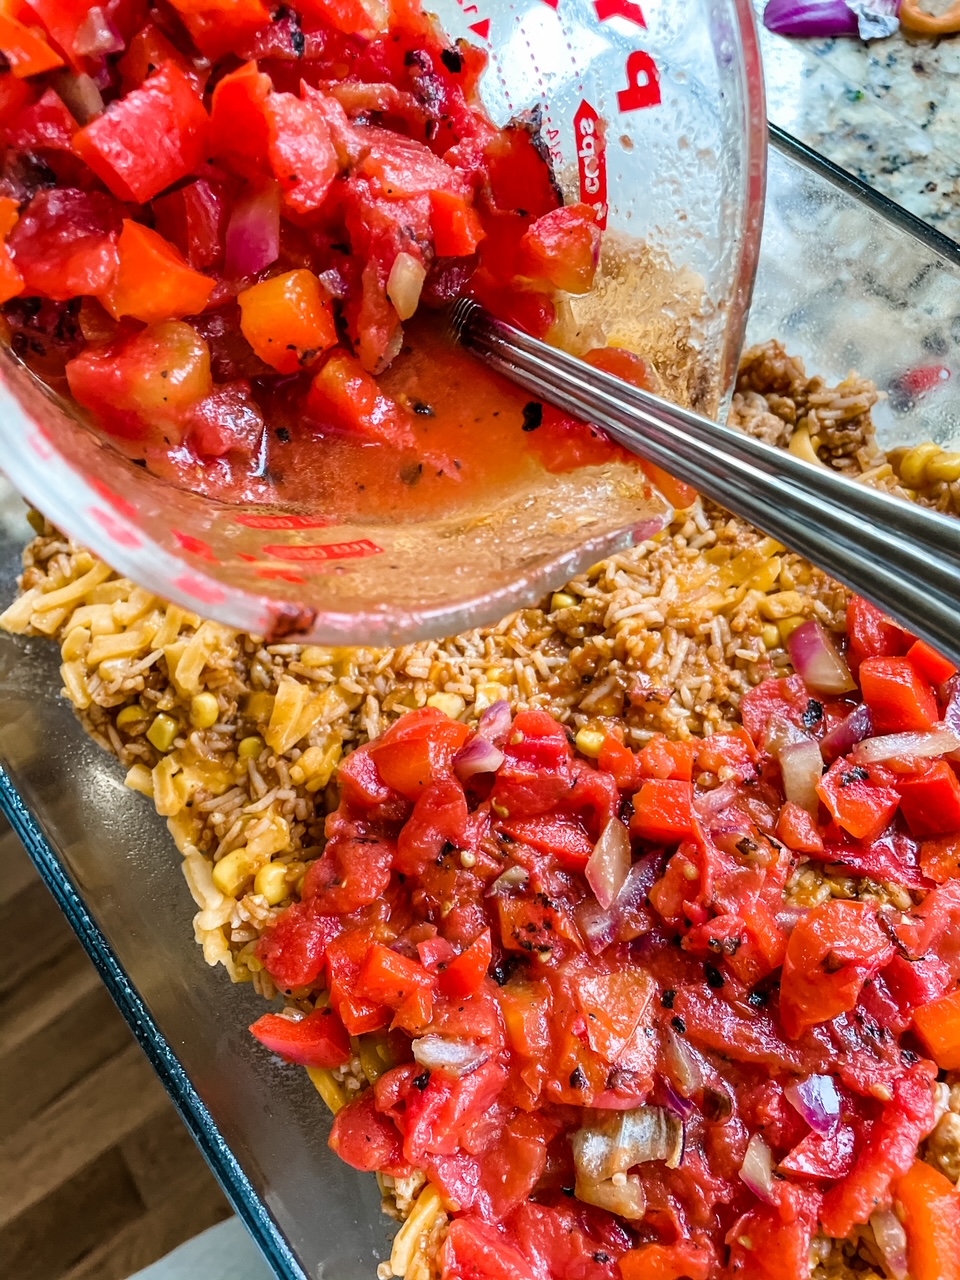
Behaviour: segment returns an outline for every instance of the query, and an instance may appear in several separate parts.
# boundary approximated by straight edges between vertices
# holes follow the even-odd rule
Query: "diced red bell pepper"
[[[307,399],[307,408],[311,415],[322,423],[352,431],[364,438],[401,448],[411,448],[417,443],[412,428],[412,416],[405,408],[382,392],[376,380],[364,370],[359,361],[341,349],[334,349],[313,380]]]
[[[45,29],[52,42],[57,48],[76,69],[83,70],[86,59],[74,48],[79,29],[91,6],[86,0],[25,0],[27,9],[33,13]]]
[[[953,984],[953,977],[950,967],[936,955],[927,955],[913,961],[902,955],[896,955],[884,969],[882,976],[887,987],[903,1013],[909,1018],[918,1007],[928,1005],[942,997]]]
[[[38,101],[24,108],[9,125],[5,132],[5,139],[8,145],[22,151],[55,150],[75,154],[73,140],[77,125],[74,118],[58,94],[52,89],[48,89]]]
[[[579,818],[569,815],[558,815],[513,819],[502,824],[502,830],[512,838],[553,856],[561,866],[569,870],[582,871],[593,852],[594,846]]]
[[[877,657],[865,659],[861,664],[859,674],[863,697],[870,710],[875,734],[881,735],[909,731],[925,731],[934,728],[940,720],[936,695],[933,689],[907,657]]]
[[[958,668],[947,658],[940,654],[924,640],[918,639],[907,652],[907,656],[919,673],[934,686],[941,685],[957,673]]]
[[[918,839],[960,833],[960,784],[953,769],[946,760],[937,760],[924,773],[903,777],[899,780],[900,808],[912,832]]]
[[[519,274],[572,294],[585,294],[592,287],[599,261],[601,234],[592,205],[576,204],[557,209],[543,215],[530,226],[521,240],[517,268]]]
[[[108,311],[116,318],[129,316],[148,324],[199,313],[203,310],[214,288],[214,280],[189,267],[176,248],[155,231],[131,220],[126,219],[118,242],[119,266],[115,279],[101,297]]]
[[[960,834],[952,834],[940,838],[924,841],[921,846],[920,857],[920,866],[924,875],[938,884],[960,877]]]
[[[646,781],[633,799],[635,811],[630,824],[631,834],[642,839],[665,844],[674,844],[693,835],[695,831],[695,821],[692,806],[692,785],[688,782],[657,778]]]
[[[206,81],[206,74],[200,71],[172,42],[155,24],[149,23],[135,34],[117,65],[121,78],[121,90],[125,94],[142,86],[145,81],[165,64],[170,63],[178,67],[199,92],[203,91]]]
[[[347,1164],[364,1172],[381,1172],[402,1177],[410,1171],[403,1157],[401,1136],[393,1120],[377,1109],[374,1091],[367,1088],[336,1113],[328,1142],[331,1149]]]
[[[52,189],[39,192],[22,213],[9,238],[9,248],[29,294],[65,301],[77,296],[97,295],[110,285],[118,265],[117,241],[121,226],[121,211],[112,198],[103,193],[64,189]]]
[[[934,1060],[944,1070],[960,1070],[960,989],[955,991],[917,1009],[914,1014],[914,1026]]]
[[[308,903],[294,902],[282,912],[274,925],[261,936],[256,948],[257,955],[270,975],[281,989],[290,990],[311,986],[316,983],[322,972],[328,947],[344,928],[338,918],[318,914]]]
[[[330,1007],[317,1009],[298,1021],[273,1013],[264,1015],[248,1028],[256,1039],[289,1062],[328,1069],[342,1066],[349,1062],[351,1055],[350,1039],[337,1013]]]
[[[272,171],[284,193],[285,202],[294,212],[307,214],[320,209],[339,170],[339,164],[325,116],[309,101],[304,101],[290,94],[273,93],[265,100],[264,111],[267,123],[267,153]]]
[[[941,1172],[918,1158],[908,1171],[893,1183],[893,1196],[900,1207],[907,1238],[909,1273],[912,1280],[960,1280],[960,1191]]]
[[[280,373],[291,374],[307,367],[337,342],[336,326],[329,298],[314,273],[306,269],[298,269],[257,283],[238,295],[241,312],[241,329],[258,356]]]
[[[63,66],[65,62],[34,27],[28,26],[5,13],[0,13],[0,50],[7,60],[13,75],[19,78],[27,78]]]
[[[777,829],[778,838],[792,851],[800,853],[818,853],[824,850],[824,841],[810,813],[801,806],[791,802],[786,802],[780,812]]]
[[[15,265],[6,242],[7,238],[17,223],[18,217],[18,202],[10,197],[0,197],[0,305],[23,292],[24,282],[23,277]]]
[[[747,987],[753,987],[783,964],[788,943],[788,935],[762,903],[758,901],[752,907],[743,909],[744,932],[741,944],[727,959],[728,966]]]
[[[641,776],[637,755],[616,738],[608,734],[604,740],[597,761],[599,767],[602,771],[612,774],[620,790],[629,790],[640,786]]]
[[[697,751],[697,745],[694,741],[679,742],[670,740],[661,734],[656,734],[639,752],[637,758],[640,774],[646,778],[669,779],[688,782],[692,780],[694,762]]]
[[[258,0],[171,0],[172,5],[179,13],[197,48],[210,59],[216,60],[232,52],[271,22],[270,11]]]
[[[729,1274],[740,1280],[796,1280],[804,1280],[810,1273],[810,1249],[814,1226],[809,1217],[798,1217],[785,1222],[778,1207],[761,1205],[742,1215],[730,1232],[730,1253]]]
[[[546,294],[535,291],[527,291],[495,279],[487,268],[481,267],[470,279],[468,289],[473,297],[500,319],[538,338],[546,338],[556,322],[556,309],[553,302]],[[553,470],[570,469],[556,466]]]
[[[862,661],[867,658],[900,656],[906,654],[915,638],[870,603],[861,597],[853,595],[847,607],[847,631],[849,644],[848,661],[855,675]]]
[[[492,942],[490,929],[486,929],[462,952],[439,972],[439,987],[441,992],[452,999],[468,998],[476,993],[482,985],[492,961]]]
[[[619,1259],[619,1269],[623,1280],[703,1280],[708,1280],[715,1259],[711,1253],[688,1241],[682,1241],[674,1245],[647,1244],[631,1249]]]
[[[473,254],[485,234],[481,220],[475,209],[462,197],[455,193],[439,189],[430,191],[431,221],[435,251],[438,257],[464,257]]]
[[[212,155],[228,169],[247,178],[266,172],[269,133],[266,115],[266,102],[272,91],[270,77],[259,72],[255,62],[250,62],[221,78],[214,89],[211,108],[210,142]]]
[[[381,944],[376,943],[371,946],[353,987],[358,995],[397,1010],[410,996],[420,990],[427,991],[433,990],[436,980],[419,962],[402,955]]]
[[[783,966],[780,994],[780,1015],[785,1032],[794,1040],[810,1027],[831,1020],[855,1006],[864,982],[886,964],[893,955],[893,947],[877,922],[876,911],[865,903],[831,900],[815,908],[798,922],[789,939]]]
[[[362,997],[355,989],[359,973],[370,951],[371,943],[369,935],[359,929],[351,929],[334,938],[326,949],[327,980],[331,1002],[339,1014],[350,1035],[360,1035],[381,1029],[390,1022],[391,1010],[378,1001]],[[337,917],[322,917],[338,923]]]
[[[168,63],[136,89],[109,106],[106,112],[81,129],[74,139],[77,151],[112,192],[121,200],[143,203],[196,170],[205,158],[210,121],[195,87],[178,67]]]
[[[213,389],[208,345],[189,324],[173,319],[120,338],[108,348],[87,348],[67,364],[66,373],[70,389],[77,402],[93,413],[104,430],[122,438],[173,444],[180,443],[187,429],[187,413]]]
[[[890,823],[900,803],[900,794],[888,781],[891,775],[874,765],[867,766],[855,764],[844,757],[839,757],[817,785],[817,793],[838,824],[854,838],[869,843],[877,839]]]
[[[152,203],[156,228],[165,238],[173,243],[194,269],[202,271],[219,265],[223,257],[227,214],[224,195],[221,189],[202,177],[156,199]]]
[[[0,126],[4,127],[11,123],[17,116],[34,98],[33,86],[23,80],[18,78],[8,71],[0,73]]]

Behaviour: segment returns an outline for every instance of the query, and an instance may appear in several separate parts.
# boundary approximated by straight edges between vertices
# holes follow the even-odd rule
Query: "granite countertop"
[[[960,36],[926,40],[899,32],[889,38],[865,44],[853,39],[786,39],[760,28],[770,120],[955,239],[960,240],[960,93],[948,89],[960,83]],[[753,0],[759,19],[766,0]]]

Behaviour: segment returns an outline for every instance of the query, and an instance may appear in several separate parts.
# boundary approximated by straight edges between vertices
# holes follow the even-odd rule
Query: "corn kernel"
[[[784,644],[789,639],[790,635],[802,625],[806,620],[803,616],[795,615],[778,621],[777,626],[781,640]]]
[[[324,1068],[306,1067],[307,1074],[330,1111],[335,1114],[346,1105],[348,1098],[345,1090],[333,1075],[332,1071]]]
[[[583,755],[593,758],[598,757],[606,736],[604,732],[600,730],[587,728],[582,728],[576,733],[575,744],[578,751]]]
[[[134,725],[143,723],[148,717],[148,712],[143,709],[138,702],[122,708],[116,719],[116,727],[126,730]]]
[[[782,591],[761,598],[758,603],[758,609],[762,616],[771,622],[778,622],[783,619],[799,613],[803,606],[804,600],[797,591]]]
[[[569,608],[576,606],[578,602],[576,597],[567,592],[560,591],[553,594],[551,601],[551,611],[556,611]]]
[[[504,691],[501,685],[491,682],[484,682],[477,687],[474,700],[474,710],[480,713],[496,702],[502,700]]]
[[[255,867],[244,846],[227,854],[213,867],[212,878],[215,885],[225,895],[235,897],[250,878],[254,875]]]
[[[953,483],[960,480],[960,453],[954,452],[945,452],[930,460],[926,467],[926,475],[929,481]]]
[[[158,751],[165,752],[170,750],[177,735],[179,727],[177,721],[168,714],[161,712],[154,719],[147,731],[146,736],[149,741]]]
[[[461,866],[467,869],[471,869],[476,866],[477,859],[475,854],[469,850],[464,850],[460,852],[460,858]]]
[[[258,869],[254,881],[254,892],[264,897],[270,906],[277,905],[289,896],[289,888],[287,882],[287,866],[279,862],[271,862]]]
[[[242,759],[258,758],[264,748],[264,742],[262,738],[257,735],[253,735],[241,739],[238,745],[238,756]]]
[[[764,644],[767,649],[773,649],[779,646],[781,642],[780,631],[777,625],[769,624],[763,627],[761,635]]]
[[[190,710],[190,722],[196,729],[204,729],[212,727],[219,718],[220,712],[218,699],[211,692],[204,692],[196,695],[191,699]]]
[[[925,442],[915,446],[906,453],[901,461],[899,471],[902,482],[908,487],[915,489],[920,489],[927,483],[926,470],[928,465],[932,460],[943,452],[939,446],[932,442]]]
[[[427,705],[440,710],[454,720],[461,715],[465,708],[465,701],[460,695],[443,692],[438,692],[427,699]]]

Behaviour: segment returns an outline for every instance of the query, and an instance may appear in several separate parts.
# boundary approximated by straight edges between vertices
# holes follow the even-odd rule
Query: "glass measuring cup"
[[[490,56],[481,94],[498,125],[522,112],[533,112],[566,198],[592,203],[607,231],[602,269],[593,293],[571,301],[564,325],[565,343],[585,348],[611,343],[630,347],[652,359],[670,395],[707,413],[718,413],[732,381],[756,263],[764,187],[764,108],[759,60],[749,0],[527,0],[478,4],[438,0],[438,17],[449,35],[482,45]],[[381,644],[456,631],[501,616],[616,547],[661,528],[666,510],[639,470],[620,463],[528,478],[485,502],[470,497],[422,520],[385,513],[361,518],[335,496],[318,505],[309,495],[283,509],[230,506],[174,487],[130,463],[43,388],[5,351],[0,354],[0,433],[5,471],[26,496],[58,526],[156,593],[241,629],[275,639],[295,635],[332,643]]]

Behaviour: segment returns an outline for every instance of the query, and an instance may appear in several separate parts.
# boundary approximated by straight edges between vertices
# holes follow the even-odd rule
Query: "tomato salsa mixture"
[[[109,0],[97,7],[71,0],[13,0],[0,15],[0,133],[0,295],[9,343],[41,377],[73,397],[124,451],[159,474],[214,496],[263,501],[351,493],[358,511],[448,504],[476,486],[502,483],[535,465],[558,471],[625,457],[599,431],[536,402],[436,336],[421,319],[466,292],[536,336],[551,336],[566,295],[588,292],[598,266],[601,234],[589,205],[562,205],[533,114],[497,129],[479,103],[478,84],[487,56],[463,40],[452,44],[416,0],[312,0],[273,9],[258,0]],[[649,366],[623,350],[593,357],[634,382],[652,386]]]
[[[328,818],[326,851],[308,870],[301,897],[260,941],[260,958],[280,988],[317,1004],[307,1016],[264,1015],[251,1030],[287,1060],[329,1070],[375,1054],[370,1084],[337,1112],[329,1144],[351,1166],[400,1178],[422,1170],[452,1217],[437,1262],[444,1280],[807,1280],[814,1234],[843,1238],[870,1221],[890,1276],[943,1280],[960,1277],[960,1194],[917,1153],[936,1121],[937,1078],[960,1068],[960,680],[951,664],[855,596],[843,652],[815,620],[804,623],[789,639],[796,675],[766,680],[743,697],[741,729],[680,743],[658,735],[636,753],[611,733],[578,749],[547,712],[494,704],[472,729],[430,707],[409,713],[340,766],[338,807]],[[797,866],[812,861],[906,887],[902,906],[833,897],[804,908],[787,889]]]

